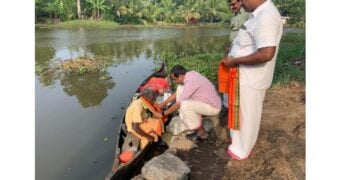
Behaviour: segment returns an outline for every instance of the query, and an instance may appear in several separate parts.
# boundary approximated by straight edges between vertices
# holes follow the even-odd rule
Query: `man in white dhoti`
[[[241,0],[242,6],[247,12],[251,12],[249,18],[240,29],[236,37],[232,43],[232,47],[228,57],[224,58],[223,62],[228,67],[239,67],[239,85],[233,87],[238,89],[235,99],[240,108],[233,111],[237,115],[233,116],[236,122],[230,122],[230,134],[232,139],[232,143],[228,148],[228,153],[232,159],[241,160],[248,158],[256,142],[260,126],[263,102],[266,90],[270,87],[272,82],[277,54],[281,37],[282,36],[283,28],[280,15],[277,9],[270,0]]]

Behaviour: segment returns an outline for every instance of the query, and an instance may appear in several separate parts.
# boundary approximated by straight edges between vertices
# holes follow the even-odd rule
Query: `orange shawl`
[[[142,97],[139,98],[142,100],[142,105],[143,103],[144,108],[149,110],[153,113],[158,112],[159,110],[159,108],[154,106],[155,105],[153,105],[146,99]],[[165,115],[161,120],[165,123],[167,121],[167,117]]]
[[[239,92],[239,68],[237,67],[230,68],[226,67],[222,61],[219,65],[218,72],[218,80],[219,92],[224,93],[228,93],[228,128],[233,129],[239,129],[240,127],[240,119]]]

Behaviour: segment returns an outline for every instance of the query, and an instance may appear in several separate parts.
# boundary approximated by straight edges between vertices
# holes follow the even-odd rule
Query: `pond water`
[[[204,52],[223,52],[229,33],[228,28],[209,28],[197,27],[185,28],[134,28],[110,30],[76,29],[71,30],[57,29],[35,29],[35,72],[36,76],[35,83],[35,141],[36,179],[41,180],[74,179],[103,179],[110,170],[114,156],[118,130],[123,114],[132,94],[138,86],[154,70],[156,52],[170,51],[180,55],[189,55]],[[107,60],[109,65],[104,69],[96,73],[77,75],[48,70],[57,63],[82,56],[89,57],[93,59],[102,58]]]

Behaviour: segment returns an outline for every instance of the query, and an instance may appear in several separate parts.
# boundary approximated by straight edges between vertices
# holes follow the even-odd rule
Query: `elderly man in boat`
[[[147,88],[142,91],[140,97],[132,102],[128,108],[126,112],[125,120],[128,132],[129,132],[141,139],[140,146],[143,147],[150,142],[158,142],[158,137],[162,134],[164,130],[164,126],[162,118],[163,118],[162,114],[155,109],[154,104],[158,93],[151,89]]]

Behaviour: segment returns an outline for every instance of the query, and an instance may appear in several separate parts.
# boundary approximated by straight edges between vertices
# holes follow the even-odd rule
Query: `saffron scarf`
[[[219,65],[218,72],[218,76],[219,92],[226,93],[228,93],[228,128],[238,130],[240,127],[240,106],[239,99],[240,95],[239,88],[240,85],[239,80],[239,68],[237,67],[229,68],[225,66],[223,62],[222,61]]]
[[[154,117],[149,117],[146,122],[141,124],[140,127],[146,132],[148,132],[150,130],[154,130],[156,134],[160,136],[164,130],[163,123],[164,121],[162,117],[162,119],[152,118]],[[157,111],[156,110],[152,104],[146,99],[142,97],[140,97],[140,100],[144,108],[148,110],[153,114]]]
[[[147,109],[153,114],[156,112],[158,112],[157,108],[151,103],[146,99],[142,97],[140,97],[140,99],[144,108]],[[165,123],[167,121],[167,117],[165,116],[162,118],[160,119]]]

